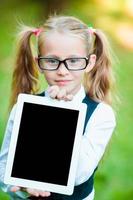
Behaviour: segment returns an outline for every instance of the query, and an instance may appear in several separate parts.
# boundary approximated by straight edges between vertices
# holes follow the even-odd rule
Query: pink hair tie
[[[43,30],[40,28],[36,28],[38,29],[33,30],[33,33],[37,38]]]
[[[97,30],[92,27],[88,27],[88,32],[91,34],[95,34],[96,31]]]

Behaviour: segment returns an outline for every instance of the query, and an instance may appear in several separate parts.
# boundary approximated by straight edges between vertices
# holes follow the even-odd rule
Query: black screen
[[[67,185],[68,178],[73,147],[76,130],[79,111],[70,109],[51,107],[52,106],[41,105],[30,103],[24,103],[24,105],[21,119],[16,148],[15,154],[12,171],[12,177],[14,177],[31,180],[44,182],[56,184]]]

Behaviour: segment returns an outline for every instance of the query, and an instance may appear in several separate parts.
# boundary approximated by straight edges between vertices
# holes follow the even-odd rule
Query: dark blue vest
[[[74,187],[74,191],[72,195],[68,196],[70,195],[65,195],[53,193],[52,192],[51,196],[46,198],[47,197],[42,198],[44,197],[31,197],[28,199],[34,200],[36,199],[41,200],[45,199],[46,200],[81,200],[85,198],[91,193],[93,189],[94,179],[94,174],[96,170],[95,168],[94,172],[88,180],[83,183],[79,185]],[[87,108],[86,117],[85,121],[83,134],[84,134],[87,123],[89,120],[92,114],[96,108],[98,104],[98,102],[96,102],[93,100],[87,95],[86,95],[82,102],[86,104],[87,104]],[[39,96],[43,96],[45,95],[44,91],[43,93],[39,94]]]

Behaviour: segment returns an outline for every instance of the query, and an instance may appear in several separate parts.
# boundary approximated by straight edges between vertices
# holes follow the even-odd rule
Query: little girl
[[[116,125],[114,113],[111,107],[112,97],[112,63],[107,39],[102,31],[89,27],[79,19],[71,16],[55,16],[49,18],[44,25],[38,28],[23,26],[19,36],[19,43],[15,69],[13,74],[12,93],[11,106],[13,106],[9,119],[0,155],[0,178],[1,188],[10,195],[12,200],[25,199],[51,199],[55,200],[58,199],[63,200],[67,199],[74,200],[94,200],[94,185],[93,181],[95,172],[104,153]],[[38,76],[39,72],[43,73],[49,87],[42,93],[39,95],[66,101],[72,101],[79,105],[82,102],[86,103],[88,108],[87,111],[84,132],[82,138],[79,158],[77,171],[75,181],[74,193],[70,196],[52,193],[48,191],[41,191],[30,188],[22,188],[3,184],[3,180],[11,135],[15,112],[15,106],[16,100],[19,93],[37,94]],[[34,58],[30,40],[32,36],[37,37],[38,57]]]

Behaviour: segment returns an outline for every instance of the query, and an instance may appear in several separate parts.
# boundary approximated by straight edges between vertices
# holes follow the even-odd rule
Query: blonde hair
[[[38,37],[38,54],[41,49],[44,44],[44,40],[47,34],[54,32],[54,31],[67,34],[70,34],[76,37],[80,37],[83,41],[86,47],[87,55],[94,54],[96,55],[96,63],[93,69],[89,73],[85,74],[84,83],[85,88],[87,93],[90,97],[96,101],[103,101],[111,105],[112,99],[112,93],[111,93],[113,86],[113,81],[114,79],[112,67],[112,61],[110,47],[107,39],[105,35],[102,31],[95,29],[96,30],[92,33],[86,24],[80,20],[72,16],[52,16],[47,19],[44,25],[40,27],[42,30]],[[11,103],[11,107],[16,101],[16,99],[19,93],[23,92],[24,93],[31,93],[33,94],[37,92],[38,84],[38,69],[34,60],[33,54],[31,46],[31,41],[30,39],[34,32],[35,28],[33,27],[22,26],[22,30],[19,35],[18,50],[15,68],[13,73],[12,88]]]

